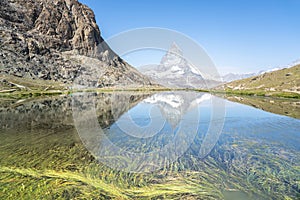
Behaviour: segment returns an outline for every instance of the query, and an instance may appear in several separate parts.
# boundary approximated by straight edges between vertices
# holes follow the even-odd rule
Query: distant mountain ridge
[[[223,76],[222,77],[223,82],[227,83],[230,82],[237,80],[243,79],[246,78],[253,76],[257,75],[255,74],[257,73],[254,73],[240,74],[236,73],[231,73],[227,74]]]
[[[275,67],[269,69],[258,71],[260,72],[244,73],[229,73],[225,75],[222,76],[223,82],[228,83],[237,80],[248,78],[254,76],[260,75],[266,73],[275,71],[280,70],[285,68],[289,68],[300,64],[300,59],[299,59],[287,65]]]

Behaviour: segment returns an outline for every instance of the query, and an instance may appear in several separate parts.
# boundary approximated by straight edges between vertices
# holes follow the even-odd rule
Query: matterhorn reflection
[[[96,114],[93,118],[93,103],[89,103],[81,107],[80,112],[73,107],[75,125],[82,140],[85,145],[100,162],[120,170],[135,172],[148,172],[157,170],[175,161],[187,151],[197,134],[200,123],[200,113],[199,106],[204,103],[211,103],[214,98],[212,95],[203,93],[187,91],[172,91],[154,94],[145,98],[138,103],[132,104],[133,97],[127,93],[116,93],[112,94],[110,100],[111,104],[110,115],[114,115],[114,120],[109,127],[100,127]],[[208,137],[208,148],[204,149],[205,154],[213,147],[219,137]],[[75,101],[81,101],[78,97]],[[97,110],[100,110],[98,105]]]

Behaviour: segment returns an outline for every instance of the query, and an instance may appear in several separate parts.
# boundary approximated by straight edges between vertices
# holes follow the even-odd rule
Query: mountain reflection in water
[[[75,94],[71,96],[53,97],[29,100],[19,100],[1,99],[0,104],[1,129],[0,152],[0,199],[8,199],[12,196],[30,199],[37,198],[99,198],[99,194],[103,198],[157,198],[222,199],[227,198],[270,199],[299,198],[300,162],[300,124],[299,120],[267,112],[248,106],[223,100],[206,93],[166,92],[156,93],[120,92],[118,93],[103,93]],[[213,110],[213,101],[217,101],[217,109],[219,100],[225,102],[226,114],[224,118],[224,126],[220,134],[208,134],[213,112],[219,125],[222,114]],[[97,123],[103,133],[87,131],[85,136],[78,128],[78,118],[89,124]],[[150,173],[134,173],[129,171],[145,171]],[[108,141],[114,146],[106,146]],[[76,110],[78,115],[84,117],[76,118]],[[201,152],[209,153],[203,157]],[[122,171],[117,169],[123,167]]]

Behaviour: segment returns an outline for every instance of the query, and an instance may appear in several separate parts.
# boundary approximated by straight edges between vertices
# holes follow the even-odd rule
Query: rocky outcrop
[[[1,73],[34,79],[51,80],[67,83],[73,83],[76,79],[80,79],[80,83],[85,85],[102,87],[107,86],[130,85],[151,85],[151,82],[125,62],[112,51],[102,38],[99,28],[96,23],[93,11],[86,6],[75,0],[1,0],[0,5],[0,67]],[[94,77],[88,77],[90,73]]]

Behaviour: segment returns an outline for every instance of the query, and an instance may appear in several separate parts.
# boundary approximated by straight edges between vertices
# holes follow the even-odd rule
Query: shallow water
[[[0,199],[31,198],[55,198],[70,199],[87,198],[102,199],[119,197],[125,199],[161,198],[172,199],[268,199],[299,198],[300,188],[300,120],[267,112],[248,106],[228,101],[205,93],[185,92],[136,93],[121,92],[113,93],[86,94],[82,93],[66,96],[27,100],[1,100],[0,114],[1,118],[0,165]]]

